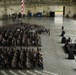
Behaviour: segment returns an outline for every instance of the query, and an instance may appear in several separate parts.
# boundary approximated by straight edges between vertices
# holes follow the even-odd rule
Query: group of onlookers
[[[17,19],[21,18],[25,18],[25,14],[21,14],[20,12],[18,13],[16,13],[3,15],[3,20],[5,16],[6,18],[7,19],[12,19],[14,21]]]

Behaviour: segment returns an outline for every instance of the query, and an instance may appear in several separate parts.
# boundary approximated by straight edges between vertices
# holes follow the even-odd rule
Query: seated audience
[[[40,34],[45,33],[50,35],[50,30],[45,28],[45,27],[38,25],[25,24],[22,24],[18,25],[13,25],[6,27],[2,27],[0,31],[0,46],[41,46],[41,39]]]
[[[43,69],[43,60],[41,48],[37,48],[37,50],[36,50],[32,48],[33,49],[29,48],[24,48],[26,49],[21,48],[17,49],[18,48],[10,48],[6,47],[8,48],[2,48],[0,52],[0,68],[2,69],[6,68],[4,69],[29,69],[39,67],[37,68]]]

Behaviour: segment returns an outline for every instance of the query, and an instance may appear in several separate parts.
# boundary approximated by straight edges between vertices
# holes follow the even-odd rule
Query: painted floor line
[[[23,75],[28,75],[23,72],[19,70],[18,71],[19,73]]]
[[[14,75],[18,75],[18,74],[11,70],[8,71]]]
[[[1,70],[2,74],[4,75],[8,75],[5,71]]]
[[[44,75],[48,75],[48,74],[40,72],[40,71],[35,70],[36,73]]]
[[[33,75],[38,75],[28,70],[26,70],[26,72]]]
[[[51,72],[44,70],[43,71],[43,72],[54,75],[58,75],[58,74]]]

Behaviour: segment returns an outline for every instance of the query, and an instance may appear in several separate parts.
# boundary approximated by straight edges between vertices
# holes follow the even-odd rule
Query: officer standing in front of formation
[[[62,26],[62,32],[64,30],[64,26]]]

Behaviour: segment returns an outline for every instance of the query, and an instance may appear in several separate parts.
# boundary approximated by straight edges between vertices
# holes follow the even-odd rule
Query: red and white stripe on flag
[[[22,0],[21,3],[21,13],[23,16],[24,12],[24,0]]]

